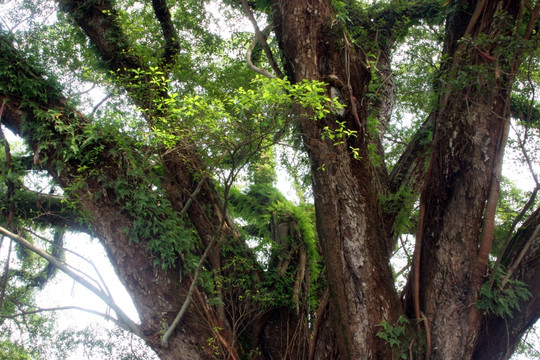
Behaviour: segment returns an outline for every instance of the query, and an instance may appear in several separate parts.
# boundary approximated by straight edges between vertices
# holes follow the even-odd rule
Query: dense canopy
[[[537,356],[539,352],[522,340],[540,316],[539,116],[540,110],[536,97],[540,80],[538,2],[533,0],[416,0],[412,1],[306,0],[140,1],[128,0],[10,0],[0,4],[0,170],[2,275],[0,281],[1,354],[15,359],[46,358],[52,354],[26,341],[33,336],[52,337],[60,353],[79,341],[105,351],[111,344],[84,333],[55,333],[46,311],[37,307],[36,299],[59,270],[101,297],[111,311],[104,316],[120,327],[110,332],[111,340],[136,335],[162,359],[508,359],[517,350]],[[102,279],[94,279],[66,263],[64,238],[86,233],[99,241],[137,308],[140,320],[134,321],[113,299]],[[512,154],[514,169],[523,168],[532,188],[519,188],[502,173],[504,154]],[[117,358],[147,358],[147,351],[135,352]]]

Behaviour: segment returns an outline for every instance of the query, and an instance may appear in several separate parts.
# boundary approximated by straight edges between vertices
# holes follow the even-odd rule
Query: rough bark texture
[[[524,34],[515,35],[511,27],[506,28],[495,20],[495,12],[501,11],[515,23],[522,12],[519,2],[485,2],[480,1],[466,4],[448,17],[445,52],[448,56],[446,84],[446,88],[440,98],[440,108],[437,113],[435,122],[436,126],[430,166],[421,200],[420,223],[417,238],[421,243],[416,252],[420,257],[419,271],[420,283],[419,304],[431,326],[432,355],[434,359],[471,359],[481,325],[481,313],[474,307],[486,272],[487,256],[483,251],[490,248],[494,213],[489,209],[498,198],[498,183],[500,179],[500,162],[504,152],[508,124],[510,88],[506,85],[512,82],[520,62],[519,51],[503,54],[497,51],[497,36],[529,36]],[[483,33],[495,40],[476,46],[470,44]],[[481,52],[491,54],[497,54],[498,58],[492,62],[486,60]],[[464,82],[454,82],[458,73],[466,76]],[[470,36],[471,42],[461,40],[463,36]]]
[[[296,109],[303,143],[311,161],[317,228],[330,290],[321,292],[320,307],[307,316],[306,281],[306,253],[301,241],[281,248],[292,256],[275,255],[278,277],[293,269],[295,309],[280,307],[254,311],[248,301],[241,302],[233,289],[218,289],[223,306],[211,307],[203,290],[195,290],[191,306],[165,349],[161,344],[164,323],[171,324],[186,297],[192,278],[183,272],[182,253],[168,271],[154,266],[153,255],[147,248],[151,238],[130,239],[128,232],[136,220],[126,210],[125,201],[109,184],[126,173],[130,162],[108,152],[116,146],[113,139],[100,139],[95,145],[97,174],[87,171],[78,158],[69,159],[59,171],[57,166],[70,142],[63,138],[76,135],[83,144],[90,121],[68,105],[60,90],[31,68],[4,35],[0,36],[0,62],[11,72],[2,73],[0,101],[7,100],[1,123],[25,139],[50,174],[85,213],[90,228],[102,242],[120,278],[129,291],[140,314],[142,336],[162,359],[238,359],[244,355],[236,333],[241,326],[250,348],[259,350],[248,355],[257,359],[392,359],[398,355],[378,334],[383,320],[393,325],[400,316],[425,317],[423,330],[411,325],[404,337],[414,345],[415,356],[436,359],[507,359],[525,330],[540,316],[540,242],[532,236],[540,221],[538,209],[517,234],[502,261],[509,267],[526,244],[530,248],[511,278],[526,282],[534,298],[521,303],[522,312],[507,320],[479,312],[475,306],[486,270],[487,255],[492,237],[493,205],[497,200],[500,168],[508,126],[510,91],[524,48],[504,43],[505,39],[528,40],[538,16],[538,7],[525,9],[522,1],[451,1],[447,24],[439,103],[389,175],[383,162],[376,165],[371,157],[370,144],[382,155],[382,137],[390,115],[395,90],[391,80],[391,45],[403,30],[394,28],[393,20],[402,16],[414,19],[441,9],[431,1],[366,13],[351,8],[348,26],[338,20],[330,1],[316,0],[270,1],[271,5],[273,28],[284,58],[282,62],[290,81],[317,80],[328,83],[327,94],[338,94],[346,108],[344,114],[332,114],[315,121],[305,109]],[[213,240],[222,221],[224,225],[223,243],[251,259],[253,255],[235,230],[233,221],[222,211],[223,199],[208,175],[196,144],[180,143],[175,150],[159,153],[164,170],[162,186],[179,222],[186,205],[200,189],[185,214],[200,241],[192,251],[199,257]],[[147,69],[147,64],[137,57],[119,26],[112,1],[60,1],[60,8],[71,16],[95,46],[102,60],[117,76],[127,78],[123,84],[132,102],[142,109],[149,126],[168,113],[152,106],[153,97],[169,97],[164,90],[144,86],[129,76],[129,71]],[[415,262],[403,307],[394,287],[389,261],[394,244],[393,224],[399,211],[399,198],[390,210],[382,208],[380,198],[407,186],[421,198]],[[164,36],[162,64],[166,73],[180,48],[166,1],[151,2]],[[221,246],[215,246],[204,267],[224,275],[244,271],[233,267]],[[337,120],[358,134],[338,145],[323,136],[326,128],[337,129]],[[376,64],[381,78],[379,102],[369,101],[373,71],[370,61]],[[293,223],[271,223],[275,243],[283,236],[294,238]],[[49,109],[65,124],[75,125],[72,135],[56,129],[54,118],[39,116],[39,109]],[[354,25],[366,29],[365,43],[353,44],[346,27]],[[27,129],[38,126],[49,131],[51,144],[40,143],[39,135]],[[379,134],[370,133],[367,125],[370,112],[378,113]],[[45,96],[29,98],[19,84],[30,84]],[[432,127],[435,134],[429,155],[423,139]],[[254,270],[252,278],[262,277],[262,269]],[[506,15],[502,24],[496,13]]]
[[[478,340],[473,358],[477,360],[500,359],[509,359],[523,335],[540,317],[540,299],[534,296],[530,299],[520,301],[518,314],[511,318],[503,318],[493,315],[484,317]],[[528,290],[533,294],[537,294],[540,290],[540,238],[537,231],[536,237],[532,237],[540,224],[540,209],[537,209],[515,235],[507,251],[503,254],[502,263],[505,267],[509,267],[517,261],[524,245],[530,243],[525,256],[518,262],[513,277],[527,284]]]
[[[330,116],[317,122],[309,118],[302,120],[301,127],[306,147],[312,163],[313,181],[318,230],[327,266],[330,289],[330,303],[332,326],[336,334],[341,356],[348,359],[367,359],[384,356],[385,344],[375,334],[379,331],[373,324],[379,324],[382,320],[393,321],[399,308],[397,295],[390,285],[392,276],[388,263],[384,233],[380,228],[379,210],[373,170],[369,160],[365,129],[366,107],[360,108],[356,99],[363,99],[370,79],[369,72],[364,65],[366,60],[361,49],[348,45],[344,33],[337,28],[332,29],[332,10],[320,2],[312,3],[308,1],[289,1],[274,3],[274,22],[282,50],[291,68],[291,75],[297,82],[303,79],[332,81],[341,93],[348,107],[344,117],[348,128],[359,132],[358,140],[351,139],[349,143],[337,146],[328,140],[321,140],[324,126],[336,127],[336,117]],[[355,160],[347,146],[359,147],[361,160]]]

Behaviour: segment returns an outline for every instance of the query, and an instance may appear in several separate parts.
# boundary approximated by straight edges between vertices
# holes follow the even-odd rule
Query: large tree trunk
[[[163,215],[153,213],[152,208],[144,209],[144,219],[130,212],[126,202],[131,201],[120,194],[114,184],[133,175],[128,175],[134,164],[130,156],[122,151],[108,152],[119,147],[114,138],[88,141],[86,129],[92,125],[81,113],[69,106],[67,101],[53,83],[49,83],[18,54],[8,38],[2,37],[0,59],[5,70],[1,82],[4,87],[4,98],[9,100],[3,109],[2,123],[26,140],[36,152],[35,158],[77,204],[94,235],[100,239],[120,279],[132,297],[141,319],[140,327],[134,330],[163,359],[212,359],[219,356],[238,360],[240,351],[236,343],[237,339],[220,308],[209,305],[207,301],[211,295],[196,287],[191,299],[191,303],[178,328],[173,333],[165,347],[162,343],[162,337],[186,300],[192,278],[182,256],[187,254],[171,254],[177,259],[165,269],[148,249],[154,239],[150,236],[134,238],[130,235],[135,223],[149,223]],[[192,250],[199,258],[218,235],[218,245],[211,247],[205,265],[207,271],[217,270],[223,276],[233,276],[237,268],[228,265],[227,271],[219,269],[228,263],[220,249],[220,243],[234,250],[248,262],[256,263],[244,240],[239,237],[229,216],[223,213],[223,199],[209,177],[199,175],[206,170],[191,144],[179,144],[177,151],[164,150],[162,157],[164,172],[162,185],[175,216],[181,215],[184,209],[200,240],[200,247]],[[98,48],[104,59],[121,76],[130,70],[146,69],[146,64],[123,47],[128,45],[118,39],[121,35],[111,4],[107,2],[97,4],[73,1],[61,1],[64,10],[69,11]],[[288,309],[273,309],[270,315],[255,311],[248,315],[254,317],[242,320],[252,329],[252,347],[269,352],[275,358],[284,358],[283,354],[289,353],[289,358],[295,358],[297,353],[306,353],[309,346],[306,330],[300,342],[291,340],[298,337],[295,332],[282,336],[280,327],[287,323],[290,329],[300,328],[299,316]],[[127,84],[126,88],[133,102],[143,109],[151,109],[155,89],[142,87],[138,84]],[[65,140],[71,136],[76,137],[78,146],[85,143],[83,152],[96,155],[91,161],[94,172],[86,167],[83,160],[76,157],[66,160],[67,149]],[[246,296],[233,298],[221,293],[230,302],[224,305],[239,309],[251,306]],[[156,117],[168,115],[158,111],[144,111],[145,117],[151,126]],[[146,184],[144,174],[129,179],[133,185]],[[46,109],[58,115],[55,119],[46,117],[36,109]],[[25,92],[17,84],[20,80],[36,91]],[[75,130],[67,133],[55,127],[60,123]],[[301,327],[307,329],[306,317],[302,317]],[[45,132],[48,136],[46,142],[42,137]],[[111,32],[116,34],[116,38],[109,37]],[[222,222],[222,232],[218,231]],[[299,349],[290,349],[294,345]]]
[[[442,92],[435,118],[435,131],[430,163],[420,204],[420,218],[417,236],[413,283],[414,312],[417,317],[426,317],[431,337],[431,352],[434,359],[471,359],[480,335],[482,313],[475,307],[487,269],[488,256],[493,238],[495,208],[498,200],[502,161],[509,128],[509,94],[522,57],[520,42],[530,36],[530,28],[521,27],[522,3],[515,1],[472,1],[462,3],[458,9],[450,14],[447,20],[445,51],[448,61],[444,64],[441,78]],[[504,37],[515,38],[514,49],[501,50],[499,41]],[[504,20],[497,19],[497,12]]]
[[[190,308],[165,347],[160,338],[185,301],[191,281],[180,254],[167,270],[155,265],[148,247],[154,240],[150,235],[133,241],[126,230],[140,220],[127,210],[126,201],[111,184],[129,172],[131,164],[122,153],[112,156],[107,152],[117,146],[112,139],[93,140],[84,150],[95,155],[92,173],[80,158],[64,159],[73,139],[85,145],[89,120],[69,106],[59,90],[34,73],[5,37],[1,37],[0,63],[6,70],[0,74],[6,102],[2,123],[25,138],[50,174],[84,210],[91,228],[103,243],[118,274],[132,296],[141,318],[140,335],[164,359],[239,359],[243,354],[231,321],[234,308],[251,313],[244,319],[251,348],[260,350],[253,358],[278,359],[390,359],[398,355],[377,334],[383,321],[393,324],[405,313],[413,319],[401,347],[415,344],[415,356],[439,359],[506,359],[527,327],[539,317],[539,242],[533,235],[539,224],[538,210],[524,226],[503,258],[509,265],[526,243],[530,250],[513,276],[526,282],[536,297],[521,304],[524,312],[509,322],[477,310],[475,306],[483,282],[493,233],[494,207],[497,202],[501,163],[508,130],[509,94],[523,51],[518,40],[528,41],[538,16],[538,6],[525,17],[522,1],[465,1],[450,4],[439,104],[421,131],[434,124],[435,130],[427,176],[423,160],[429,157],[416,136],[389,176],[381,163],[374,164],[370,144],[380,152],[383,133],[393,99],[393,88],[389,81],[383,90],[384,98],[378,105],[368,100],[372,61],[386,77],[390,77],[390,47],[397,35],[389,35],[381,46],[380,22],[387,18],[412,15],[410,9],[398,15],[390,9],[376,22],[358,9],[350,11],[351,21],[367,30],[361,46],[353,44],[344,24],[338,21],[329,0],[272,0],[272,20],[289,78],[293,81],[320,80],[328,84],[327,94],[339,97],[346,110],[315,121],[305,109],[297,109],[302,140],[311,161],[318,236],[322,248],[329,287],[309,319],[297,298],[297,310],[281,307],[253,312],[250,303],[242,303],[231,289],[219,289],[223,307],[212,307],[203,289],[195,290]],[[188,251],[200,257],[218,235],[224,244],[254,259],[223,209],[223,199],[209,178],[199,175],[207,170],[196,150],[196,144],[183,144],[163,155],[163,190],[173,210],[173,219],[180,221],[187,203],[196,198],[186,213],[201,242]],[[116,20],[112,2],[63,1],[58,1],[93,42],[103,60],[117,76],[124,76],[131,70],[146,69],[147,64],[133,54]],[[404,308],[396,291],[389,263],[394,237],[392,225],[397,213],[381,208],[380,197],[406,186],[419,193],[424,175],[414,268],[411,274]],[[150,127],[156,119],[170,114],[152,108],[152,96],[168,97],[165,91],[142,87],[130,80],[124,85],[133,103],[141,108]],[[166,41],[164,65],[173,60],[178,47],[165,1],[152,1]],[[230,266],[229,259],[217,245],[204,264],[207,270],[234,277],[246,269]],[[338,121],[355,134],[338,144],[324,136],[326,129],[338,129]],[[375,136],[368,130],[368,116],[373,109],[379,111],[379,135]],[[305,251],[299,246],[289,266],[305,267]],[[58,121],[70,127],[71,134],[56,127]],[[58,117],[45,117],[39,109],[47,109]],[[515,48],[507,43],[509,38],[516,40]],[[258,267],[250,275],[262,276]],[[489,340],[490,336],[498,340],[495,347]],[[413,325],[422,318],[422,328]],[[506,21],[499,23],[497,11]],[[396,31],[391,19],[388,28]],[[287,224],[272,224],[276,229]],[[220,223],[225,230],[219,235]]]
[[[521,29],[523,9],[521,2],[474,2],[457,3],[448,20],[445,54],[450,59],[441,78],[443,82],[439,108],[433,116],[436,126],[431,161],[422,195],[415,273],[420,280],[412,283],[414,313],[416,318],[426,317],[427,349],[437,359],[471,359],[481,326],[481,313],[474,307],[486,270],[487,258],[491,245],[502,162],[509,124],[509,93],[523,53],[518,41],[528,39],[537,14]],[[388,353],[381,352],[382,343],[376,338],[377,326],[383,320],[393,321],[400,313],[397,298],[391,286],[392,280],[387,258],[388,232],[384,229],[377,197],[377,176],[372,167],[367,146],[369,139],[366,128],[368,110],[365,98],[370,78],[365,49],[350,44],[346,34],[333,20],[332,11],[325,2],[288,1],[273,3],[274,21],[281,48],[290,67],[289,75],[297,81],[304,79],[325,81],[338,90],[348,107],[343,117],[347,127],[358,131],[358,136],[339,146],[323,138],[323,127],[335,128],[336,117],[330,116],[316,122],[310,119],[302,120],[301,127],[305,145],[311,160],[318,228],[327,267],[330,287],[332,325],[336,333],[341,354],[345,358],[388,358]],[[497,39],[515,36],[516,44],[512,51],[501,53]],[[476,46],[474,40],[486,35],[493,40]],[[353,159],[349,146],[359,149],[360,159]],[[505,16],[506,25],[498,22],[496,15],[498,11]]]
[[[365,96],[371,73],[366,67],[367,60],[361,49],[348,43],[348,38],[338,24],[332,29],[334,17],[327,2],[291,1],[283,2],[274,2],[274,22],[281,47],[291,69],[289,74],[296,82],[304,79],[330,82],[336,91],[340,93],[347,108],[341,120],[334,114],[317,121],[308,117],[302,120],[300,125],[305,145],[312,164],[313,184],[317,217],[317,227],[327,267],[330,290],[330,315],[342,358],[353,359],[390,358],[388,347],[376,335],[383,320],[393,322],[400,313],[398,297],[394,289],[385,236],[377,195],[377,181],[367,148],[366,120],[367,108],[359,101]],[[345,121],[347,128],[358,132],[358,136],[338,145],[329,139],[323,140],[323,129],[327,126],[335,130],[337,120]],[[355,160],[350,147],[359,148],[359,157]]]

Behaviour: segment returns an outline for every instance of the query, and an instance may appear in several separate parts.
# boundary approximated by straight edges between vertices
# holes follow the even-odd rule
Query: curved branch
[[[138,325],[131,320],[116,304],[112,298],[79,275],[55,258],[46,252],[32,244],[32,243],[18,235],[13,233],[2,227],[0,227],[0,232],[6,236],[7,236],[16,242],[20,245],[33,252],[47,261],[74,280],[89,290],[101,299],[112,309],[117,313],[119,324],[126,330],[138,336],[142,336]]]
[[[93,116],[99,108],[102,105],[110,98],[113,96],[110,94],[108,94],[94,106],[91,112],[91,115],[89,116]]]
[[[241,0],[244,11],[246,15],[252,24],[255,31],[255,37],[260,44],[264,51],[272,68],[279,78],[283,78],[283,74],[279,68],[279,67],[275,60],[264,35],[260,30],[257,23],[255,18],[246,0]],[[247,54],[250,54],[249,50]],[[248,64],[249,66],[250,58]],[[268,75],[262,74],[266,76]]]
[[[249,68],[254,71],[270,79],[275,79],[276,77],[265,69],[262,69],[254,65],[251,59],[252,53],[252,52],[258,41],[258,39],[256,35],[248,48],[246,55],[246,61]],[[263,32],[270,28],[268,27],[263,30]]]

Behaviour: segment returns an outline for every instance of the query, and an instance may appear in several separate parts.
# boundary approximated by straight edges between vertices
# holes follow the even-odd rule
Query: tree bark
[[[540,317],[540,299],[533,294],[540,294],[540,238],[537,231],[540,224],[540,209],[537,209],[516,233],[508,250],[502,256],[502,265],[508,268],[519,259],[519,255],[525,244],[530,243],[525,255],[517,264],[517,267],[510,279],[525,282],[527,289],[534,295],[529,299],[519,299],[519,309],[513,309],[514,316],[504,318],[490,314],[485,314],[479,334],[479,340],[476,346],[473,358],[477,360],[500,359],[509,359],[518,345],[524,334]]]
[[[83,209],[86,220],[90,222],[93,233],[100,239],[120,279],[131,295],[141,318],[140,330],[145,341],[164,359],[174,359],[179,352],[193,359],[209,359],[214,358],[205,339],[216,337],[212,329],[223,324],[218,320],[201,316],[204,306],[196,303],[188,311],[182,326],[184,330],[177,331],[171,340],[169,349],[163,349],[160,344],[160,337],[164,324],[170,324],[184,300],[189,284],[187,278],[182,279],[183,265],[178,263],[176,268],[165,270],[155,266],[146,247],[151,239],[130,239],[129,232],[135,219],[125,210],[124,201],[116,196],[115,190],[104,185],[120,177],[130,165],[122,160],[122,154],[111,156],[100,148],[111,149],[117,145],[111,140],[102,139],[84,149],[98,154],[94,164],[99,170],[97,177],[88,170],[80,171],[85,167],[76,159],[71,159],[67,162],[62,158],[65,134],[56,130],[48,120],[36,115],[35,109],[46,109],[59,114],[58,118],[65,124],[76,124],[75,128],[81,142],[85,142],[85,128],[91,124],[82,114],[67,105],[67,101],[56,90],[29,67],[5,38],[1,38],[2,52],[1,62],[21,79],[43,89],[42,93],[47,94],[45,99],[27,98],[33,94],[17,93],[15,89],[2,95],[7,100],[2,123],[15,133],[23,137],[31,144],[37,144],[41,140],[38,134],[24,130],[36,126],[49,130],[56,139],[39,147],[39,156],[43,161],[43,166],[60,186],[64,188],[71,199],[76,199],[79,209]],[[2,83],[9,87],[14,78],[1,78]],[[85,186],[76,186],[84,176]],[[217,322],[216,326],[208,326],[211,321]],[[65,164],[58,170],[58,163]]]
[[[471,359],[479,334],[482,316],[475,306],[486,271],[487,257],[493,236],[494,207],[497,202],[501,163],[509,127],[509,101],[510,89],[521,60],[517,42],[530,36],[518,26],[523,10],[518,2],[492,1],[474,1],[461,3],[459,8],[450,14],[447,22],[445,54],[448,58],[441,80],[446,83],[441,95],[435,121],[436,127],[430,165],[420,203],[420,217],[415,255],[419,261],[413,270],[419,278],[417,308],[424,312],[430,325],[433,359]],[[497,37],[512,36],[517,37],[515,50],[502,54],[498,48]],[[510,26],[498,25],[495,15],[498,11],[509,19]],[[493,40],[475,46],[474,41],[484,35]],[[492,62],[486,60],[485,53],[499,56]]]
[[[500,167],[507,135],[511,87],[524,50],[520,45],[529,40],[540,7],[526,9],[517,1],[457,1],[449,4],[439,107],[433,112],[389,175],[383,164],[374,165],[370,144],[379,148],[393,101],[393,85],[384,79],[382,102],[370,102],[371,63],[378,64],[383,78],[391,78],[389,63],[394,27],[381,29],[372,23],[396,16],[397,12],[349,13],[351,23],[367,31],[365,42],[354,42],[329,1],[271,0],[272,20],[284,61],[285,72],[291,81],[316,80],[327,82],[327,95],[337,94],[346,107],[343,114],[332,114],[315,121],[308,110],[297,108],[298,124],[312,166],[317,228],[329,284],[328,295],[323,296],[310,327],[305,295],[305,252],[300,238],[286,261],[280,261],[278,275],[293,274],[296,281],[291,293],[297,308],[277,307],[255,311],[249,301],[241,302],[233,289],[218,289],[223,306],[211,307],[203,290],[196,289],[190,307],[165,349],[160,338],[186,299],[192,279],[186,271],[182,252],[167,270],[156,266],[148,246],[153,240],[150,235],[133,241],[127,232],[138,219],[126,209],[126,201],[111,184],[126,174],[131,165],[125,154],[109,155],[118,144],[107,138],[90,141],[84,151],[96,153],[92,173],[79,157],[65,158],[72,140],[86,144],[90,121],[69,105],[55,84],[32,69],[4,36],[0,36],[0,69],[1,101],[7,100],[1,123],[25,138],[44,168],[85,213],[91,230],[100,238],[119,276],[133,298],[140,315],[142,336],[162,359],[211,359],[218,357],[238,359],[245,354],[236,334],[242,325],[255,359],[392,359],[395,349],[378,336],[383,321],[393,324],[404,314],[424,319],[425,329],[409,326],[405,338],[432,343],[418,346],[414,355],[443,359],[507,359],[525,330],[539,317],[540,244],[533,234],[540,222],[537,210],[517,235],[503,258],[508,267],[526,245],[530,247],[511,278],[526,282],[534,298],[521,302],[522,312],[506,320],[478,311],[475,306],[485,277],[500,176]],[[224,200],[209,176],[195,144],[181,143],[174,151],[155,150],[163,165],[162,188],[179,224],[185,212],[199,243],[190,252],[199,257],[214,240],[220,223],[224,224],[223,244],[255,264],[254,257],[236,231],[233,221],[221,210]],[[152,106],[154,97],[169,98],[166,91],[130,77],[130,70],[147,70],[147,64],[131,50],[110,1],[57,1],[87,35],[110,70],[127,81],[122,84],[151,127],[157,119],[171,115]],[[396,292],[389,263],[393,242],[393,224],[398,211],[382,208],[380,197],[406,187],[422,196],[414,265],[404,309]],[[151,2],[164,35],[161,64],[166,72],[178,53],[179,42],[166,1]],[[235,266],[219,245],[215,247],[204,268],[225,276],[242,276],[243,268]],[[325,136],[327,129],[339,129],[338,121],[356,134],[336,143]],[[379,112],[378,136],[369,132],[368,121],[371,111]],[[432,3],[428,1],[398,8],[405,17],[425,4],[428,12]],[[429,156],[421,134],[434,126],[434,139]],[[258,266],[250,275],[259,280],[265,275]],[[58,121],[74,131],[67,133],[56,126]],[[508,43],[508,37],[517,40],[514,48]],[[30,129],[46,130],[47,137]],[[377,43],[384,32],[387,43]],[[45,109],[53,116],[42,116]],[[239,325],[233,322],[245,316]]]
[[[341,357],[345,359],[389,358],[388,347],[375,335],[379,330],[376,325],[385,320],[391,322],[398,318],[399,310],[398,298],[392,286],[392,274],[389,266],[384,235],[381,225],[374,173],[367,148],[366,119],[367,110],[358,99],[364,98],[371,75],[366,67],[367,60],[362,49],[349,44],[343,29],[338,25],[332,28],[333,12],[326,2],[289,1],[285,2],[273,2],[274,23],[281,48],[291,68],[289,74],[296,82],[303,79],[329,81],[341,94],[347,107],[344,117],[347,128],[358,132],[358,137],[348,140],[346,144],[335,145],[329,140],[322,140],[325,125],[335,130],[337,117],[333,115],[316,121],[307,117],[300,122],[304,143],[312,163],[313,185],[317,218],[317,227],[328,273],[332,327],[335,332]],[[360,160],[354,159],[348,146],[360,149]]]

